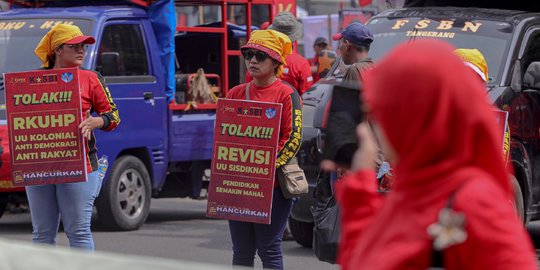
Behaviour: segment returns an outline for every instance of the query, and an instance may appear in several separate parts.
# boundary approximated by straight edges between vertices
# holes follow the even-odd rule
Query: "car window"
[[[59,23],[75,25],[79,27],[83,33],[91,33],[93,23],[89,20],[55,17],[54,19],[48,18],[26,19],[16,18],[18,19],[1,19],[0,22],[0,124],[5,124],[6,119],[5,99],[2,73],[27,71],[32,70],[39,69],[42,64],[37,56],[33,52],[43,36],[52,28]]]
[[[104,76],[134,76],[149,75],[149,71],[146,47],[143,38],[141,28],[139,24],[117,24],[113,25],[108,25],[104,30],[100,43],[98,51],[98,56],[96,64],[96,70]]]
[[[404,42],[413,42],[417,39],[424,39],[426,38],[442,40],[451,44],[456,48],[478,49],[484,56],[487,62],[489,71],[490,83],[496,84],[500,82],[502,75],[502,69],[509,46],[514,27],[511,23],[500,21],[490,21],[478,19],[444,18],[428,18],[420,16],[415,16],[400,18],[394,17],[390,18],[384,17],[371,19],[367,25],[373,33],[374,37],[374,41],[371,45],[370,55],[376,61],[383,57],[396,46]]]

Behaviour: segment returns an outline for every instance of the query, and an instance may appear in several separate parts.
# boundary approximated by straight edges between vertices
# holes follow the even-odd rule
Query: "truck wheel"
[[[1,218],[5,211],[7,206],[7,202],[8,196],[6,193],[0,193],[0,218]]]
[[[208,161],[194,161],[191,170],[191,179],[192,191],[191,198],[198,199],[204,199],[207,197],[210,178],[211,163]]]
[[[290,217],[289,218],[289,226],[293,237],[297,243],[304,247],[311,248],[313,243],[313,231],[314,223],[310,223],[299,221],[296,220]]]
[[[522,191],[522,190],[519,183],[515,177],[515,176],[512,175],[510,176],[514,192],[515,198],[513,204],[516,209],[517,214],[520,221],[524,224],[525,224],[525,220],[524,201]]]
[[[5,211],[6,210],[7,202],[0,202],[0,218],[1,218]]]
[[[96,202],[99,220],[106,228],[114,230],[135,230],[141,227],[147,218],[150,210],[151,190],[150,176],[144,164],[138,158],[128,155],[121,157],[115,162],[108,180],[102,188],[101,193]]]

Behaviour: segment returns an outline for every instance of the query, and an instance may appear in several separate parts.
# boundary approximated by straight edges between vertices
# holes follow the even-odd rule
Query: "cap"
[[[328,43],[327,39],[323,37],[317,37],[315,41],[314,42],[314,46],[316,45],[323,44],[327,45]]]
[[[461,48],[455,50],[454,53],[458,55],[464,62],[464,64],[470,68],[474,71],[481,77],[483,81],[488,82],[489,78],[488,71],[488,67],[485,59],[483,55],[479,50],[475,49],[465,49]]]
[[[34,51],[36,55],[43,63],[43,67],[48,67],[48,56],[51,56],[55,48],[63,44],[76,44],[80,43],[91,44],[95,43],[95,39],[90,36],[86,36],[81,32],[80,28],[75,25],[63,24],[58,24],[48,31],[45,35],[41,40]]]
[[[66,44],[77,44],[81,43],[88,44],[93,44],[95,43],[95,39],[93,37],[89,36],[79,36],[65,42],[63,43]]]
[[[270,24],[267,20],[266,22],[262,23],[259,28],[261,30],[267,30]]]
[[[302,25],[296,18],[292,13],[285,11],[278,13],[274,18],[274,22],[267,28],[269,29],[277,31],[282,33],[288,36],[292,42],[297,40],[302,37],[303,30]]]
[[[363,46],[366,45],[370,45],[373,41],[373,36],[370,30],[363,24],[358,22],[354,22],[347,26],[344,30],[337,34],[332,37],[333,40],[339,40],[343,38],[354,44]]]
[[[256,30],[252,32],[250,37],[248,41],[241,49],[254,49],[262,51],[268,54],[272,58],[277,61],[283,64],[279,66],[277,76],[280,77],[283,67],[286,63],[285,58],[292,53],[292,44],[289,38],[283,33],[272,30]]]

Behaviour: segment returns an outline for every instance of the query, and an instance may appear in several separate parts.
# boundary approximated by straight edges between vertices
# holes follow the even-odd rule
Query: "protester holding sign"
[[[383,198],[377,191],[374,168],[377,149],[374,137],[364,123],[357,128],[360,146],[355,155],[350,174],[337,184],[336,191],[341,208],[342,233],[338,261],[344,269],[427,269],[431,267],[449,269],[538,269],[535,252],[523,225],[519,222],[512,204],[513,194],[510,181],[501,154],[501,137],[482,82],[453,53],[453,48],[446,43],[434,40],[419,40],[398,46],[372,70],[365,74],[363,98],[374,120],[374,130],[386,155],[395,165],[395,176],[392,191]]]
[[[282,104],[282,110],[276,166],[278,169],[289,162],[296,154],[300,147],[302,132],[302,113],[300,96],[289,84],[282,82],[279,78],[283,71],[283,67],[286,63],[285,58],[292,53],[292,45],[290,39],[282,33],[272,30],[259,30],[253,32],[248,42],[241,49],[249,73],[253,79],[253,81],[232,88],[227,94],[227,98],[269,102]],[[274,185],[271,217],[271,221],[269,225],[229,220],[229,225],[233,246],[233,265],[253,266],[256,251],[261,258],[264,268],[275,269],[283,269],[283,262],[281,250],[281,240],[292,206],[292,200],[284,198],[277,179]]]
[[[118,112],[109,91],[100,75],[92,71],[78,69],[83,118],[79,127],[84,137],[84,143],[86,150],[87,182],[31,186],[26,187],[31,213],[34,243],[55,244],[59,223],[61,218],[71,247],[93,250],[94,246],[90,225],[93,203],[99,192],[101,185],[97,170],[97,149],[93,130],[99,128],[106,131],[110,131],[116,128],[120,121]],[[42,39],[35,49],[35,53],[43,63],[43,69],[54,69],[78,67],[83,63],[86,45],[95,43],[95,39],[89,36],[85,36],[77,26],[64,24],[59,24],[51,29]],[[91,116],[92,112],[98,113],[97,117]]]

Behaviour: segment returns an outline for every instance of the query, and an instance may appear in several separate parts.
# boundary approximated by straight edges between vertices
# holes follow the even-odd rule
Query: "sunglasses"
[[[257,62],[262,62],[266,60],[266,59],[270,57],[267,53],[261,51],[255,50],[251,50],[247,49],[245,50],[241,50],[241,52],[244,58],[249,61],[250,60],[254,57],[256,58]]]
[[[88,47],[88,45],[81,43],[79,44],[64,44],[64,46],[68,47],[74,50],[75,51],[83,50],[83,51],[87,49]]]

